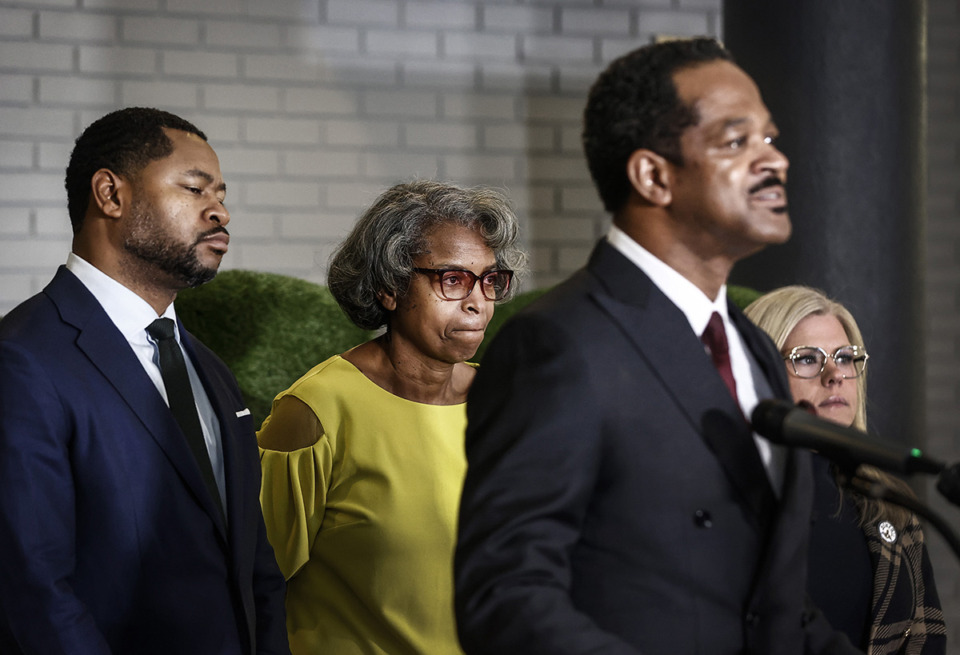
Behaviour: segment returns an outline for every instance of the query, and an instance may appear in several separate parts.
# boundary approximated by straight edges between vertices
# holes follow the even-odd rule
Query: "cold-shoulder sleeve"
[[[294,396],[283,396],[274,403],[271,415],[267,418],[258,434],[263,475],[260,498],[268,537],[284,577],[288,580],[308,561],[313,544],[322,523],[331,473],[333,456],[332,449],[319,419],[310,407]],[[279,448],[294,446],[290,449],[278,450],[264,448],[263,444]]]

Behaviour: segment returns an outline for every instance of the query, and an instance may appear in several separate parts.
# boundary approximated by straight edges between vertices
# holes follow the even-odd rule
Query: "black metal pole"
[[[871,431],[902,442],[924,443],[923,243],[925,220],[924,87],[925,1],[873,0],[869,3],[822,0],[770,3],[724,0],[724,41],[741,66],[755,78],[782,134],[779,144],[791,161],[788,191],[794,235],[786,245],[771,248],[738,264],[730,281],[766,291],[781,285],[799,283],[818,287],[846,305],[858,320],[871,356],[868,407]]]

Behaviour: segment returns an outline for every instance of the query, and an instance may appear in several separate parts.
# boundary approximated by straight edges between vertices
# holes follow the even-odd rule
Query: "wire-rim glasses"
[[[810,346],[798,346],[792,349],[783,359],[791,362],[793,371],[797,377],[806,379],[815,378],[821,375],[825,369],[827,358],[832,359],[842,378],[849,379],[859,377],[864,371],[869,356],[864,348],[854,345],[847,345],[839,348],[831,355],[820,347]]]
[[[450,269],[412,268],[415,272],[433,276],[433,287],[440,297],[446,300],[462,300],[470,296],[479,280],[482,295],[488,300],[499,301],[506,297],[512,280],[513,271],[501,269],[493,270],[478,275],[468,270]]]

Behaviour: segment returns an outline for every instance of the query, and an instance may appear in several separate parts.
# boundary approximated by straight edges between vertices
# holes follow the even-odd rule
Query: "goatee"
[[[131,226],[124,239],[123,246],[125,250],[145,264],[152,265],[171,277],[179,288],[189,288],[199,286],[214,278],[218,270],[217,266],[205,266],[197,257],[197,247],[204,238],[219,232],[228,233],[224,227],[219,226],[201,235],[191,244],[179,242],[163,229],[146,203],[135,201],[131,209]]]

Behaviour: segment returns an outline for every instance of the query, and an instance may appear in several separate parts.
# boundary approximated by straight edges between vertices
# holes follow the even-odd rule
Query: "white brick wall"
[[[86,80],[97,79],[89,76],[99,74],[111,75],[115,77],[139,75],[148,76],[157,68],[158,53],[150,49],[134,47],[110,46],[105,47],[97,46],[80,46],[79,51],[79,61],[78,72],[83,76],[79,79]]]
[[[477,8],[474,3],[458,4],[443,4],[435,2],[408,2],[405,6],[405,27],[414,29],[435,28],[441,28],[453,30],[473,30],[477,23]]]
[[[118,32],[118,21],[114,18],[106,18],[101,15],[40,11],[39,16],[39,36],[41,40],[55,41],[60,40],[71,43],[86,42],[110,42],[115,40]]]
[[[495,33],[518,34],[522,35],[547,33],[551,32],[555,22],[553,9],[541,7],[532,7],[526,6],[520,7],[494,3],[492,2],[482,8],[483,24],[485,29]],[[553,3],[559,5],[563,3]]]
[[[15,9],[9,9],[0,7],[0,36],[5,37],[29,38],[32,34],[33,12],[27,10]]]
[[[395,27],[399,26],[399,19],[402,2],[396,2],[392,0],[329,0],[326,4],[326,17],[330,24],[338,24],[388,26]]]
[[[35,41],[2,41],[0,45],[0,60],[4,69],[19,72],[54,71],[70,71],[73,65],[73,46]]]
[[[61,177],[72,142],[82,127],[112,108],[137,104],[160,106],[196,122],[219,152],[229,188],[234,246],[225,266],[277,271],[323,281],[327,255],[365,206],[388,184],[420,175],[505,187],[522,211],[528,245],[535,255],[530,286],[557,281],[577,266],[606,221],[587,178],[579,150],[579,122],[586,88],[611,54],[646,42],[657,28],[677,33],[716,32],[720,0],[706,0],[672,10],[670,0],[632,0],[628,2],[473,0],[450,3],[425,0],[286,0],[270,2],[164,0],[0,0],[0,231],[6,256],[0,258],[0,314],[40,288],[64,256],[69,233]],[[550,220],[580,227],[552,234]]]

